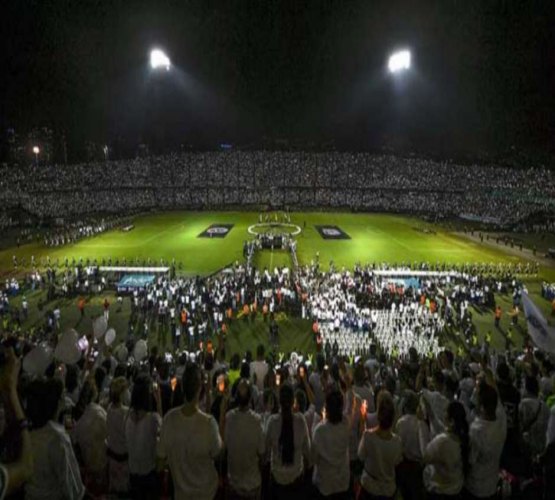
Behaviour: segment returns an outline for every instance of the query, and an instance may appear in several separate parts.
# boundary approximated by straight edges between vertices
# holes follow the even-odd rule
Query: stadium
[[[100,7],[48,12],[11,6],[7,17],[22,21],[34,13],[45,23],[34,37],[13,32],[15,55],[5,54],[12,75],[1,89],[0,123],[8,125],[0,143],[0,389],[3,403],[0,430],[0,498],[352,499],[435,499],[552,498],[555,437],[555,172],[546,117],[552,111],[552,73],[522,53],[498,75],[483,61],[514,45],[503,36],[482,56],[454,17],[495,24],[483,8],[436,11],[432,22],[453,27],[444,55],[424,44],[444,36],[430,28],[418,36],[422,13],[414,11],[412,29],[387,21],[398,41],[386,44],[379,17],[359,6],[374,27],[372,47],[384,52],[368,59],[354,48],[363,28],[354,12],[337,6],[286,8],[259,18],[244,6],[238,12],[192,4],[190,14],[177,7],[136,13],[111,5],[106,12],[130,15],[111,29]],[[28,54],[34,44],[51,48],[60,58],[46,76],[36,69],[51,60],[48,51]],[[132,19],[146,29],[151,18],[160,31],[139,44]],[[322,35],[297,31],[299,19],[327,29]],[[540,45],[546,33],[530,28],[525,18],[523,32]],[[276,18],[288,20],[293,27],[273,39]],[[518,72],[529,91],[502,85]],[[465,53],[471,65],[441,58]],[[491,119],[505,103],[513,103],[502,119]],[[107,31],[98,39],[88,15]],[[354,29],[340,44],[342,21]],[[343,93],[344,75],[354,78],[347,97]],[[367,90],[356,90],[358,77],[366,78]],[[330,63],[344,57],[343,74]],[[67,31],[57,34],[56,14]],[[84,32],[80,47],[69,40]],[[21,66],[37,79],[20,77]],[[158,43],[167,28],[166,50]],[[233,22],[217,21],[224,11]],[[538,68],[551,76],[535,79]],[[358,74],[361,60],[371,68]]]

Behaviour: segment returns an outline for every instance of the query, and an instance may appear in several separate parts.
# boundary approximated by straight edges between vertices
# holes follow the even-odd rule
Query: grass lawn
[[[141,262],[150,258],[153,264],[174,259],[181,264],[180,272],[187,275],[210,274],[235,261],[243,261],[242,250],[244,241],[253,237],[246,231],[249,226],[258,222],[258,212],[168,212],[137,217],[134,223],[136,228],[129,232],[116,230],[60,248],[49,248],[37,243],[0,250],[0,271],[5,278],[13,273],[12,255],[29,263],[32,255],[38,260],[50,256],[51,262],[83,258],[93,260],[126,259],[129,264],[137,259]],[[293,213],[290,218],[304,230],[297,238],[299,264],[309,264],[319,251],[321,265],[326,269],[331,259],[339,267],[351,267],[357,262],[382,262],[397,263],[418,261],[456,263],[491,262],[516,263],[520,258],[457,236],[437,226],[413,217],[382,214],[318,213]],[[231,327],[228,343],[228,353],[255,349],[258,342],[267,340],[267,327],[262,321],[251,324],[236,322]],[[280,317],[282,351],[311,349],[310,325],[301,319]],[[91,317],[100,314],[103,297],[92,297],[87,307],[87,318],[80,322],[75,300],[48,304],[47,308],[62,307],[62,328],[73,327],[83,333],[91,329]],[[534,299],[547,316],[551,306],[538,296],[542,278],[555,282],[555,267],[542,267],[540,278],[529,278],[526,283]],[[254,264],[260,268],[278,266],[292,266],[288,252],[265,250],[257,254]],[[501,332],[493,332],[493,313],[474,311],[474,319],[482,339],[487,330],[492,330],[494,347],[504,347],[504,339]],[[124,338],[127,331],[130,304],[127,298],[120,313],[113,306],[109,324],[115,327],[119,338]],[[235,225],[225,238],[202,238],[197,236],[210,226],[218,223]],[[30,304],[30,317],[25,326],[41,323],[45,314],[38,312],[37,305],[41,292],[27,293]],[[338,226],[350,239],[323,239],[314,225]],[[510,307],[510,297],[497,297],[505,311]],[[503,331],[508,325],[508,316],[501,321]],[[18,304],[21,298],[15,298],[13,303]],[[108,294],[114,303],[114,293]]]
[[[166,262],[175,259],[183,264],[183,272],[187,274],[202,274],[211,273],[236,260],[242,261],[242,242],[253,237],[247,231],[247,227],[258,222],[258,214],[254,212],[168,212],[166,213],[141,216],[135,220],[135,229],[129,232],[115,230],[62,247],[46,247],[40,243],[27,244],[17,248],[8,248],[0,251],[0,270],[5,273],[12,270],[12,255],[22,258],[28,263],[32,255],[37,259],[49,256],[52,260],[79,259],[125,258],[129,261],[149,259],[157,263],[162,257]],[[517,262],[518,258],[458,237],[417,218],[383,214],[316,213],[292,213],[292,222],[306,228],[298,237],[298,254],[300,263],[308,263],[320,251],[320,262],[326,267],[331,259],[339,266],[351,266],[357,262],[401,262],[418,261],[459,263],[466,262]],[[324,240],[313,225],[324,225],[337,225],[350,236],[350,240]],[[197,236],[211,225],[219,223],[235,225],[225,238],[201,238]],[[424,233],[422,229],[431,229],[435,234]]]

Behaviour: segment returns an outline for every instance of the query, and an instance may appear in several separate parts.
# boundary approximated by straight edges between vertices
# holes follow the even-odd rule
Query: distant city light
[[[388,64],[388,68],[391,73],[396,73],[410,69],[411,63],[411,55],[410,51],[406,50],[402,50],[392,54],[389,59]]]
[[[38,146],[34,146],[32,150],[35,155],[38,155],[40,152],[40,148]]]
[[[169,58],[162,50],[158,49],[153,49],[150,54],[150,64],[152,69],[164,68],[169,71],[171,63]]]

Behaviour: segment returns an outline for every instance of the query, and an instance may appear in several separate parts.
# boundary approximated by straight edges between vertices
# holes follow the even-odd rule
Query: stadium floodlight
[[[164,68],[168,71],[170,69],[171,63],[169,58],[162,50],[158,49],[153,49],[150,53],[150,62],[151,68],[155,70],[157,69]]]
[[[410,51],[406,50],[402,50],[394,53],[389,57],[388,68],[391,73],[398,73],[409,69],[411,65],[411,55]]]
[[[34,154],[37,155],[40,153],[40,148],[38,146],[34,146],[33,149],[32,148]]]

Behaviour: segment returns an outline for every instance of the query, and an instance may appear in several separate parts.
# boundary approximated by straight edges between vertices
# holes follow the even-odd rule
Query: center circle
[[[254,224],[248,227],[248,233],[254,236],[256,236],[263,233],[265,231],[258,231],[258,229],[271,229],[280,228],[287,229],[287,233],[292,236],[297,236],[302,232],[301,227],[295,224],[274,222],[268,223],[260,223]]]

